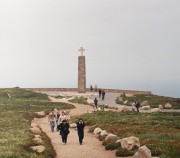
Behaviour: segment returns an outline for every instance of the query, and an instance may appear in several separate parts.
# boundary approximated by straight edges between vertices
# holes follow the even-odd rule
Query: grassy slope
[[[43,110],[47,113],[54,108],[67,109],[75,107],[65,103],[54,103],[50,102],[46,94],[40,94],[33,92],[20,89],[0,89],[0,112],[1,110],[0,117],[0,157],[3,158],[40,158],[50,158],[55,156],[55,153],[53,149],[50,141],[44,132],[41,136],[45,139],[44,145],[46,148],[45,152],[41,154],[38,154],[30,150],[29,147],[36,144],[32,141],[33,135],[29,130],[31,121],[35,116],[34,112],[41,111]],[[8,97],[7,93],[11,94],[11,98]]]
[[[103,129],[118,135],[121,138],[132,136],[136,136],[140,139],[141,145],[145,145],[149,147],[151,149],[153,156],[157,156],[161,155],[162,158],[179,158],[180,152],[180,113],[153,113],[151,114],[131,112],[127,113],[109,112],[98,112],[94,114],[86,114],[81,116],[86,122],[89,125],[93,125],[95,124]]]
[[[129,97],[128,97],[124,95],[122,95],[123,102],[119,101],[119,100],[117,97],[116,103],[121,104],[123,104],[124,101],[128,100],[128,101],[127,105],[131,105],[131,102],[138,101],[140,103],[141,103],[146,100],[147,101],[150,103],[148,104],[152,106],[150,107],[158,107],[158,105],[166,105],[164,104],[168,103],[172,104],[174,109],[180,109],[180,98],[165,97],[161,96],[153,95],[136,95]]]
[[[87,102],[87,98],[82,96],[80,97],[76,97],[73,99],[69,100],[69,102],[81,104],[89,104]]]

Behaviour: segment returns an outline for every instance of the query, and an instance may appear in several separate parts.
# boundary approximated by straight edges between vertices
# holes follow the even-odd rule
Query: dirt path
[[[87,126],[85,129],[85,137],[83,143],[83,145],[79,145],[77,133],[78,132],[74,129],[70,129],[70,133],[68,136],[68,141],[66,145],[63,145],[60,137],[59,132],[54,132],[53,134],[50,130],[50,125],[49,125],[47,117],[45,118],[39,119],[35,118],[33,122],[39,124],[43,131],[48,135],[52,142],[52,144],[57,154],[57,157],[55,158],[115,158],[115,152],[113,151],[106,151],[104,147],[100,144],[103,142],[101,142],[92,134],[87,132]],[[92,107],[85,105],[74,104],[76,108],[72,110],[71,109],[70,115],[72,116],[79,115],[85,113],[89,112],[87,111],[92,111]],[[54,102],[68,102],[65,100],[61,99],[57,99],[50,97],[50,99]]]

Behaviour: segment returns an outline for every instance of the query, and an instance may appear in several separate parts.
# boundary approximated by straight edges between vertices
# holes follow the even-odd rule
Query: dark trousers
[[[81,145],[84,137],[84,131],[78,131],[79,141],[79,142]]]
[[[103,95],[102,95],[102,99],[103,101],[105,96]]]
[[[67,143],[67,134],[62,133],[61,135],[62,139],[63,144],[64,143]]]
[[[139,111],[139,107],[136,107],[137,111],[138,113]]]

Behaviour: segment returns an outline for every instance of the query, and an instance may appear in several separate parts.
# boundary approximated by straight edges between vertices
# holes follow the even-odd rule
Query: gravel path
[[[74,129],[70,129],[70,133],[68,136],[68,141],[66,145],[63,145],[60,137],[59,132],[54,132],[53,134],[50,130],[50,128],[47,117],[45,118],[37,119],[37,118],[33,120],[33,122],[39,124],[43,131],[48,135],[52,142],[52,144],[57,154],[57,157],[55,158],[115,158],[115,151],[106,151],[104,147],[102,146],[102,142],[99,141],[96,137],[96,136],[88,132],[87,126],[85,129],[85,136],[84,140],[83,145],[79,145],[77,131]],[[87,113],[87,111],[92,111],[92,107],[85,105],[74,104],[76,108],[72,110],[71,110],[70,114],[71,116],[78,115],[85,113]],[[66,101],[61,99],[49,98],[54,102],[68,102]]]

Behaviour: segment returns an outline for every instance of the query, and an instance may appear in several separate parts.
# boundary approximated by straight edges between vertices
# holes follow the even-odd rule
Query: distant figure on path
[[[103,89],[102,94],[102,100],[104,100],[105,96],[105,91]]]
[[[92,85],[90,85],[90,86],[90,90],[92,93],[93,89]]]
[[[97,92],[97,85],[95,85],[95,92]]]
[[[99,94],[99,98],[101,98],[102,90],[100,89],[98,90]]]
[[[95,106],[97,110],[98,107],[98,103],[97,105],[98,101],[96,97],[95,96],[94,103]]]
[[[61,124],[57,126],[59,127],[58,128],[60,131],[60,136],[61,134],[63,144],[66,144],[67,142],[67,137],[70,132],[69,129],[69,122],[68,124],[66,120],[63,120]]]
[[[48,117],[48,122],[50,122],[51,131],[54,132],[54,130],[56,119],[56,115],[55,117],[53,110],[54,110],[53,108],[52,113],[51,111]]]
[[[137,112],[139,112],[139,108],[140,106],[139,102],[136,102],[135,106],[137,110]]]
[[[85,124],[82,118],[80,118],[78,123],[77,121],[77,128],[79,140],[80,145],[82,145],[83,140],[84,136],[84,130]]]

